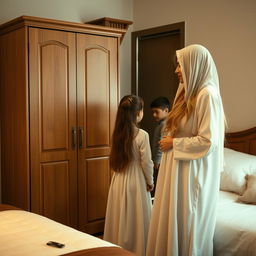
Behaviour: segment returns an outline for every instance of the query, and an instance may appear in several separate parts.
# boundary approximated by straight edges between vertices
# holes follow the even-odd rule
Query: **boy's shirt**
[[[161,120],[156,127],[155,126],[154,133],[152,143],[152,159],[154,164],[156,165],[160,164],[162,153],[159,147],[159,142],[162,138],[163,134],[162,133],[163,128],[165,124],[165,120]]]

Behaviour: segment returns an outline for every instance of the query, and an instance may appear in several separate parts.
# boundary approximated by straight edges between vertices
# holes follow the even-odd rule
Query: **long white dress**
[[[130,251],[135,252],[137,256],[144,256],[146,251],[147,238],[152,206],[150,193],[147,190],[147,184],[153,184],[153,163],[151,159],[151,153],[148,133],[140,128],[134,140],[133,147],[134,158],[127,169],[123,172],[114,172],[111,183],[108,198],[104,235],[104,240],[114,243]]]
[[[177,60],[180,66],[179,73],[182,72],[182,79],[176,94],[175,102],[181,97],[184,90],[184,99],[187,104],[196,94],[196,100],[194,109],[192,114],[187,122],[183,119],[179,125],[179,132],[175,136],[173,143],[173,149],[163,154],[160,167],[149,232],[147,256],[211,256],[213,253],[213,237],[215,225],[217,202],[219,187],[219,177],[223,167],[224,115],[220,93],[217,69],[209,51],[204,47],[200,45],[191,45],[180,50],[176,51]]]
[[[213,237],[215,225],[216,213],[216,205],[218,197],[220,168],[222,163],[222,155],[224,128],[223,117],[223,113],[221,100],[216,89],[211,86],[208,86],[200,90],[197,100],[194,113],[187,123],[181,120],[181,128],[179,133],[173,142],[173,149],[164,153],[161,161],[154,203],[153,207],[148,240],[147,256],[211,256],[213,252]]]

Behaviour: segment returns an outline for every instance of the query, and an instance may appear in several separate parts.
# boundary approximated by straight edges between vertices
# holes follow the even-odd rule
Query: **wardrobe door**
[[[52,30],[33,28],[29,28],[29,54],[30,108],[30,132],[31,154],[31,204],[32,211],[38,213],[62,223],[76,227],[77,225],[77,157],[76,134],[76,65],[75,34],[73,33]]]
[[[77,101],[78,111],[79,147],[78,151],[79,185],[79,228],[84,231],[90,233],[102,232],[104,227],[104,222],[110,179],[109,157],[111,142],[111,137],[114,125],[116,111],[118,98],[118,44],[119,42],[117,38],[82,34],[77,34],[77,86],[78,94]]]

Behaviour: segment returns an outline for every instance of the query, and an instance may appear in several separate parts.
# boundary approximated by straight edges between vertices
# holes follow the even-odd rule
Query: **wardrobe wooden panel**
[[[40,194],[40,206],[42,210],[42,214],[47,217],[55,220],[62,223],[66,224],[71,225],[71,221],[69,211],[70,204],[73,199],[74,198],[70,198],[70,189],[69,178],[71,170],[70,171],[69,165],[67,161],[63,162],[41,164],[41,168],[40,179],[41,183],[40,185],[41,189]]]
[[[50,209],[55,209],[55,205],[58,205],[58,198],[55,197],[46,204],[40,204],[42,187],[50,186],[51,179],[42,180],[40,173],[40,165],[49,161],[64,161],[68,162],[69,170],[69,186],[68,190],[69,196],[69,203],[62,207],[68,207],[67,217],[59,216],[63,223],[73,226],[77,226],[77,147],[72,145],[77,138],[72,136],[72,129],[77,126],[76,111],[76,42],[74,33],[43,29],[29,28],[29,45],[30,83],[30,106],[31,162],[31,175],[32,210],[37,213],[42,214],[50,214],[54,219],[56,215]],[[63,191],[62,199],[67,198],[66,191]],[[54,169],[49,169],[47,177],[50,177],[49,172]],[[53,176],[56,174],[54,170]]]
[[[108,192],[109,186],[110,177],[109,166],[109,160],[108,156],[103,158],[89,159],[86,162],[86,170],[85,168],[86,175],[85,175],[87,191],[87,206],[88,222],[96,221],[99,220],[103,220],[105,217],[105,213],[106,209]],[[97,177],[101,177],[100,179]]]
[[[85,96],[85,107],[86,139],[87,137],[85,148],[103,146],[109,146],[110,136],[109,117],[110,113],[109,102],[109,88],[110,52],[106,48],[93,44],[95,45],[88,45],[84,52],[86,81],[85,82],[86,89]]]
[[[80,188],[79,193],[80,194],[79,217],[80,222],[79,229],[85,232],[90,233],[96,233],[104,231],[104,222],[107,200],[108,193],[110,181],[109,158],[107,157],[100,157],[98,158],[94,158],[88,159],[84,161],[84,167],[82,171],[79,176],[79,184]]]
[[[40,65],[41,81],[41,99],[42,118],[41,116],[42,124],[42,151],[61,149],[68,149],[68,133],[69,129],[68,124],[68,87],[68,46],[56,41],[46,41],[46,43],[40,45],[40,55],[39,57],[41,61]]]
[[[28,106],[27,67],[27,28],[22,28],[0,36],[0,101],[1,111],[0,115],[1,123],[1,157],[2,203],[11,204],[26,210],[30,210],[30,176],[28,171],[29,167],[29,123]]]

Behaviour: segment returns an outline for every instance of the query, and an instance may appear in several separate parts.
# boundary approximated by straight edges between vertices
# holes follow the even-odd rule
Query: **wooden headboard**
[[[236,132],[226,133],[226,135],[225,139],[226,139],[225,143],[225,147],[233,149],[237,151],[238,151],[254,155],[256,155],[256,127],[253,127],[253,128],[238,132]]]

